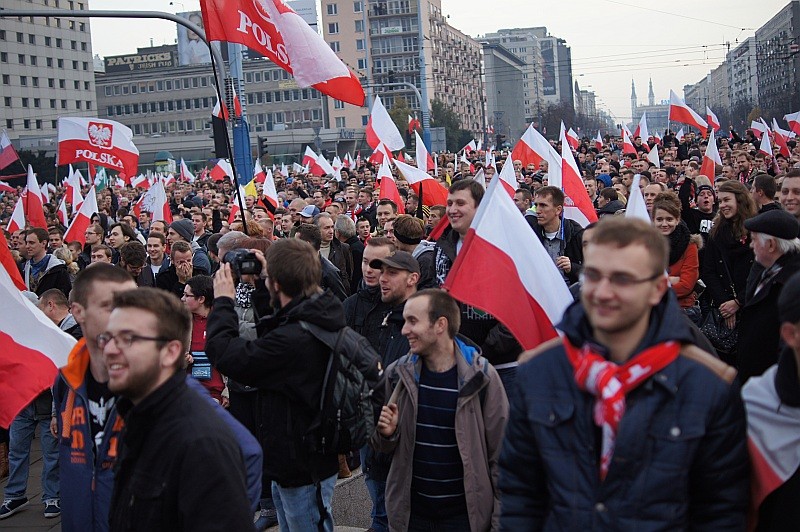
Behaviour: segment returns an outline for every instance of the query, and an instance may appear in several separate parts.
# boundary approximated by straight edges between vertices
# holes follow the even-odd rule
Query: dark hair
[[[737,206],[737,212],[731,219],[727,219],[718,212],[714,219],[713,224],[709,234],[712,238],[717,236],[723,227],[729,227],[734,239],[738,240],[746,237],[748,233],[744,226],[745,220],[751,218],[757,214],[757,209],[755,203],[745,185],[738,181],[728,180],[720,184],[718,188],[717,199],[721,193],[730,193],[734,195]]]
[[[393,229],[396,236],[399,235],[406,238],[418,241],[425,237],[425,229],[423,221],[417,218],[407,214],[401,214],[394,221]]]
[[[47,242],[49,239],[49,234],[47,230],[43,228],[38,227],[34,227],[26,230],[26,237],[29,235],[36,235],[38,242]]]
[[[655,219],[655,214],[658,209],[664,210],[680,221],[681,217],[681,211],[682,209],[680,200],[677,195],[671,191],[658,193],[654,199],[652,210],[652,218]]]
[[[777,192],[777,185],[774,177],[765,173],[760,173],[753,178],[753,188],[762,191],[764,195],[773,200]]]
[[[207,215],[203,212],[201,211],[191,212],[191,216],[198,215],[202,217],[203,222],[206,222],[207,220]]]
[[[378,202],[378,206],[381,206],[390,205],[394,214],[397,214],[398,210],[398,208],[397,204],[393,201],[389,199],[382,199]]]
[[[113,308],[133,308],[143,310],[153,314],[156,318],[157,335],[170,341],[175,340],[180,341],[184,353],[190,344],[191,324],[191,316],[188,310],[176,296],[166,291],[151,287],[143,287],[135,289],[114,293],[113,302]],[[180,355],[176,367],[182,367],[184,358]]]
[[[532,201],[532,195],[531,191],[525,188],[517,188],[519,189],[515,190],[515,194],[522,194],[523,198],[528,201]]]
[[[407,301],[415,298],[424,297],[428,297],[428,317],[431,324],[435,323],[439,318],[443,317],[447,319],[448,325],[447,331],[450,338],[455,338],[460,327],[461,317],[460,309],[457,301],[450,294],[443,290],[434,288],[429,288],[417,292],[409,297]]]
[[[321,263],[318,253],[309,243],[297,238],[280,239],[273,245],[267,257],[267,271],[270,281],[278,284],[282,293],[291,298],[302,296],[309,297],[318,292],[322,276]]]
[[[164,234],[160,232],[156,231],[150,231],[148,234],[148,240],[151,238],[157,238],[164,245],[166,245],[166,238]]]
[[[313,224],[307,224],[303,223],[297,229],[295,235],[302,240],[309,243],[315,250],[319,251],[321,246],[321,233],[319,227]]]
[[[554,207],[562,206],[564,205],[565,197],[564,193],[560,188],[553,186],[545,186],[538,189],[535,193],[536,196],[548,196],[552,199]]]
[[[57,234],[58,234],[63,238],[64,234],[65,234],[64,230],[59,227],[51,227],[47,229],[48,235]]]
[[[652,273],[654,275],[667,269],[668,265],[669,247],[668,241],[653,225],[642,220],[616,216],[608,216],[600,219],[595,226],[591,240],[591,244],[598,245],[608,245],[618,248],[623,248],[636,244],[644,246],[651,260],[653,268]]]
[[[186,283],[191,289],[195,298],[204,297],[203,305],[207,308],[211,308],[214,299],[213,278],[206,275],[198,275],[190,278]]]
[[[485,191],[482,185],[473,179],[461,179],[453,183],[448,190],[448,194],[464,190],[469,191],[477,207],[480,203],[484,195]]]
[[[86,307],[88,302],[88,297],[92,287],[95,283],[104,282],[109,282],[122,283],[133,280],[130,274],[122,268],[109,264],[101,263],[97,263],[80,271],[77,275],[72,287],[70,294],[70,301],[74,302]]]
[[[365,246],[370,246],[377,247],[382,246],[389,247],[393,253],[396,249],[395,244],[387,237],[372,237],[365,242]]]
[[[135,267],[144,266],[147,258],[147,254],[144,246],[139,241],[130,241],[122,245],[119,250],[121,262],[128,266]]]
[[[124,237],[128,237],[128,241],[136,240],[136,235],[133,229],[128,224],[118,222],[111,225],[108,230],[109,235],[113,230],[114,228],[119,227]]]
[[[188,242],[184,241],[178,241],[171,244],[170,255],[171,260],[176,252],[184,253],[188,252],[192,252],[191,246]]]
[[[58,306],[62,308],[66,308],[70,305],[66,296],[60,289],[56,288],[52,288],[47,290],[39,296],[39,303],[43,304],[51,302]]]
[[[241,241],[239,245],[241,248],[250,249],[256,249],[260,251],[266,255],[267,251],[270,247],[272,243],[271,241],[265,238],[257,238],[253,237],[251,238],[247,238]]]
[[[600,196],[604,198],[609,201],[614,201],[619,200],[619,196],[617,190],[612,187],[604,187],[600,192]]]
[[[223,236],[221,233],[214,233],[208,238],[206,244],[207,250],[215,255],[219,255],[218,243],[219,239]]]

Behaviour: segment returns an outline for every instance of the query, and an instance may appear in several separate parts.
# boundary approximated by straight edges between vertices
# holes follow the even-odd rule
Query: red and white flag
[[[195,181],[195,177],[189,170],[183,158],[181,158],[180,167],[180,180],[185,182],[192,183]]]
[[[550,172],[548,184],[562,189],[565,195],[564,208],[563,214],[565,218],[572,219],[584,227],[598,220],[596,212],[583,183],[581,176],[571,150],[562,132],[562,157],[560,182],[553,178],[554,174]]]
[[[43,208],[43,200],[41,191],[31,165],[28,165],[27,180],[27,192],[23,194],[25,206],[25,212],[28,222],[31,227],[39,227],[47,230],[47,224]]]
[[[271,170],[267,170],[264,181],[262,190],[262,194],[265,199],[275,207],[277,207],[279,203],[279,199],[274,180],[273,174]]]
[[[416,163],[417,167],[427,172],[435,169],[435,165],[433,159],[427,150],[425,145],[418,133],[414,130],[416,151]]]
[[[774,137],[774,141],[776,145],[780,147],[780,153],[786,157],[789,157],[791,153],[788,144],[788,140],[792,137],[793,133],[789,131],[781,129],[777,123],[777,122],[773,117],[772,126]]]
[[[415,117],[408,115],[408,131],[409,135],[413,132],[414,132],[421,128],[421,124],[419,120]]]
[[[634,133],[634,137],[638,136],[641,138],[643,147],[649,152],[649,146],[647,142],[650,136],[646,120],[646,112],[643,113],[635,132]]]
[[[503,187],[510,195],[513,198],[518,187],[515,171],[513,167],[513,162],[509,154],[499,174],[500,182]]]
[[[763,153],[769,156],[773,156],[772,148],[770,140],[769,134],[762,134],[759,148],[759,152]]]
[[[705,139],[708,127],[707,122],[697,113],[688,106],[683,99],[677,96],[674,91],[670,90],[669,120],[688,125],[697,128]]]
[[[334,171],[332,175],[336,178],[338,177],[337,181],[341,181],[341,176],[340,172],[345,166],[337,154],[330,164]]]
[[[661,167],[658,153],[658,149],[655,145],[647,154],[646,159],[657,168]]]
[[[599,153],[600,151],[601,153],[603,146],[603,141],[600,130],[599,129],[597,135],[594,140],[595,147]]]
[[[45,184],[42,184],[40,190],[41,196],[43,203],[48,203],[50,202],[49,191],[49,186],[47,183],[43,183]]]
[[[714,130],[712,130],[709,135],[707,147],[701,165],[700,174],[708,177],[712,185],[715,181],[716,169],[716,165],[722,165],[721,158],[716,143]]]
[[[708,125],[716,132],[720,130],[721,126],[719,120],[714,112],[707,105],[706,112]]]
[[[232,179],[233,175],[233,170],[229,162],[225,159],[219,159],[214,167],[210,172],[209,176],[210,175],[213,181],[224,181],[228,177]]]
[[[477,171],[473,177],[473,181],[474,180],[480,184],[484,190],[487,188],[487,182],[486,184],[485,174],[482,168]]]
[[[4,310],[0,315],[0,351],[3,355],[0,359],[0,395],[3,399],[0,403],[0,427],[7,428],[18,413],[42,392],[50,388],[55,380],[59,367],[66,366],[68,355],[76,342],[74,338],[62,331],[32,303],[23,296],[5,267],[0,267],[0,298],[3,302]],[[9,253],[6,246],[0,253]]]
[[[130,183],[132,187],[137,188],[141,188],[145,190],[150,188],[151,184],[148,178],[144,174],[140,174],[132,178]]]
[[[630,196],[626,205],[625,213],[625,217],[632,218],[637,218],[646,221],[649,225],[652,221],[647,210],[646,204],[640,187],[641,174],[635,174],[630,189]]]
[[[566,132],[567,141],[572,148],[572,149],[577,150],[580,145],[580,139],[577,133],[570,127]]]
[[[623,128],[623,154],[629,154],[638,155],[638,153],[634,145],[633,145],[631,137],[627,128]]]
[[[56,214],[58,218],[62,225],[66,227],[69,222],[69,214],[66,205],[66,194],[61,199]]]
[[[751,123],[750,128],[758,139],[761,139],[764,134],[769,132],[769,128],[762,118],[757,121],[753,120]]]
[[[139,152],[132,140],[133,134],[130,128],[118,122],[104,119],[75,117],[60,117],[58,121],[58,148],[57,161],[60,166],[80,161],[116,170],[130,176],[137,175]]]
[[[397,206],[398,214],[405,214],[404,206],[404,202],[400,194],[396,183],[386,159],[384,159],[380,166],[376,176],[380,183],[379,190],[379,199],[387,199],[393,201]]]
[[[12,193],[17,192],[15,188],[2,181],[0,181],[0,192],[5,193]]]
[[[461,151],[462,151],[467,154],[468,154],[477,149],[477,145],[474,139],[473,139],[463,147]]]
[[[165,189],[169,187],[174,184],[176,180],[175,179],[174,174],[170,173],[165,177],[160,175],[160,180],[162,184]]]
[[[398,170],[420,199],[423,205],[433,206],[434,205],[447,205],[447,200],[448,192],[446,188],[427,173],[420,169],[396,159],[394,162]]]
[[[172,216],[164,184],[159,178],[142,197],[138,203],[134,206],[133,210],[137,217],[143,211],[151,213],[152,221],[162,220],[168,224],[172,223]]]
[[[207,38],[211,41],[223,41],[240,43],[258,52],[292,75],[299,86],[305,88],[312,86],[321,92],[336,99],[358,106],[363,106],[365,95],[357,76],[344,64],[317,32],[281,0],[201,0],[200,4]]]
[[[258,160],[254,160],[253,182],[257,184],[262,184],[266,179],[266,174],[263,168]]]
[[[24,211],[23,198],[19,196],[6,229],[10,233],[26,228],[25,212]]]
[[[800,136],[800,111],[784,115],[784,119],[788,124],[791,131]]]
[[[384,146],[381,142],[375,150],[368,158],[368,162],[379,166],[385,159],[393,162],[394,158],[391,151],[387,150],[385,144]]]
[[[512,159],[521,161],[524,167],[532,163],[537,166],[543,161],[547,161],[552,167],[552,161],[557,160],[561,161],[557,151],[550,144],[531,124],[512,150]]]
[[[376,95],[366,128],[366,139],[369,146],[375,149],[382,143],[391,151],[399,151],[405,147],[403,139],[397,127],[382,102],[381,97]]]
[[[99,212],[94,185],[90,189],[79,210],[75,211],[73,206],[73,218],[64,236],[64,241],[70,242],[73,241],[79,241],[83,246],[85,243],[85,232],[91,223],[91,218],[94,213]]]
[[[8,136],[5,130],[0,135],[0,169],[4,169],[20,159]]]
[[[557,335],[554,325],[558,322],[572,299],[560,273],[539,240],[532,231],[512,200],[502,187],[497,174],[492,180],[476,213],[461,249],[445,282],[444,286],[456,299],[490,313],[506,326],[525,349],[531,349]],[[488,282],[493,290],[474,290]]]
[[[218,93],[216,103],[212,110],[212,116],[219,118],[226,121],[229,120],[230,116],[227,103],[225,103]],[[243,115],[241,101],[232,83],[230,86],[234,109],[234,117],[239,118]]]
[[[676,140],[676,141],[680,142],[683,138],[685,135],[684,130],[682,127],[677,133],[675,136]]]

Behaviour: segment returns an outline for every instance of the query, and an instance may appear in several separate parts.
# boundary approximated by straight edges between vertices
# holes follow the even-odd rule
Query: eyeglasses
[[[664,275],[663,273],[657,273],[650,277],[639,279],[630,274],[624,273],[613,273],[609,275],[605,275],[598,270],[590,268],[584,268],[579,278],[582,284],[599,284],[603,279],[607,279],[611,285],[617,288],[627,288],[639,284],[655,280]]]
[[[170,339],[163,337],[151,337],[138,335],[130,331],[123,331],[115,335],[109,332],[99,334],[96,338],[96,341],[98,348],[103,349],[112,340],[114,340],[118,348],[130,348],[133,343],[141,341],[170,342]]]

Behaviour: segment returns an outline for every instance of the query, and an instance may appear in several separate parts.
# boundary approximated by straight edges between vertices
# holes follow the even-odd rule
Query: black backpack
[[[300,321],[301,327],[330,348],[331,352],[322,386],[319,411],[302,438],[308,451],[323,454],[345,454],[364,446],[375,432],[375,420],[371,396],[382,374],[379,355],[365,338],[348,327],[344,327],[338,331],[328,331],[308,322]]]

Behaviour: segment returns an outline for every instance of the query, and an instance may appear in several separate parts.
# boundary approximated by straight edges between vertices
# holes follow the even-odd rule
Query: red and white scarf
[[[625,412],[626,394],[674,361],[678,357],[681,345],[677,342],[671,341],[650,347],[621,365],[611,362],[592,350],[588,344],[579,349],[565,339],[564,346],[569,360],[573,367],[575,379],[579,388],[596,396],[594,411],[595,422],[602,430],[602,440],[600,470],[601,481],[605,479],[613,456],[616,436],[619,424]]]

